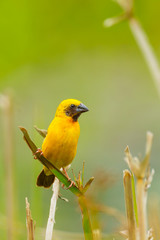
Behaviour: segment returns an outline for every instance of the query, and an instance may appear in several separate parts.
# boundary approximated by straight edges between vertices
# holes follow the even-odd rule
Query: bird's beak
[[[89,109],[82,103],[80,103],[79,107],[78,105],[76,112],[77,110],[77,113],[81,113],[89,111]]]

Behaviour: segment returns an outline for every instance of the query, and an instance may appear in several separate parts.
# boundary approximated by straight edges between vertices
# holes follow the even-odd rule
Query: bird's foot
[[[33,155],[34,155],[34,159],[37,159],[36,154],[39,153],[41,154],[39,155],[43,155],[43,153],[41,149],[39,147],[37,150]]]
[[[67,190],[73,186],[76,186],[74,182],[75,181],[73,181],[70,179],[67,180],[71,182],[69,186],[70,187],[65,188],[65,185],[63,184],[61,185],[63,189]]]
[[[63,171],[69,182],[71,179],[67,173],[66,169],[64,168],[63,167]]]
[[[63,171],[65,175],[66,176],[68,181],[71,182],[69,186],[69,187],[65,188],[67,189],[71,188],[73,186],[75,186],[74,180],[73,182],[67,173],[66,169],[64,168],[63,167]],[[62,184],[63,189],[64,188],[64,184]]]
[[[67,180],[71,182],[69,186],[69,187],[66,188],[67,190],[73,186],[76,186],[74,182],[75,181],[69,180]]]

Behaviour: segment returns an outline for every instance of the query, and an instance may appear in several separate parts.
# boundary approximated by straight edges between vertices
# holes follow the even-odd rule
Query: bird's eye
[[[76,106],[73,104],[71,104],[70,107],[73,108]]]

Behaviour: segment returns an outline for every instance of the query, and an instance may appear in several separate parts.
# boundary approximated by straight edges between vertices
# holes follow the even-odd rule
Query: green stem
[[[78,200],[80,207],[82,215],[82,222],[85,238],[85,240],[93,240],[93,235],[92,231],[91,224],[88,211],[86,200],[84,196],[83,195],[79,197],[78,196]]]

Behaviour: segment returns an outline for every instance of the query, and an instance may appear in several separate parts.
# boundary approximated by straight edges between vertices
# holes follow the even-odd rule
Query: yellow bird
[[[88,108],[84,104],[77,100],[73,99],[68,99],[61,102],[56,111],[55,116],[48,129],[47,134],[42,145],[42,152],[45,158],[55,165],[59,169],[63,168],[67,176],[65,169],[73,160],[76,154],[77,149],[77,145],[80,133],[80,127],[78,121],[79,116],[84,112],[88,112]],[[54,181],[55,177],[51,171],[44,166],[44,167],[37,179],[37,186],[42,186],[46,188],[50,187]]]

